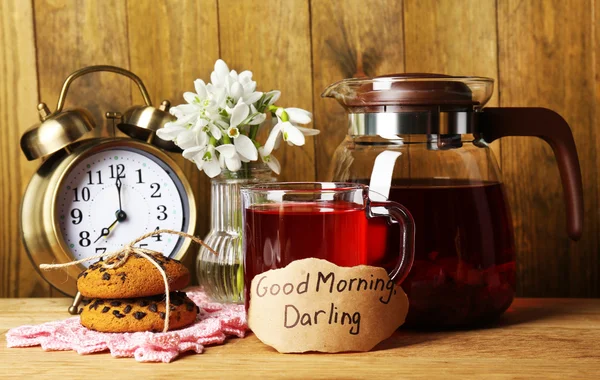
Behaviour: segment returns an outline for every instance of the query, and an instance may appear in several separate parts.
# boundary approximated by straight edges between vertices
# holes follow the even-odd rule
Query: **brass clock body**
[[[176,118],[168,112],[170,104],[166,99],[157,107],[152,106],[148,92],[140,78],[128,70],[114,66],[101,65],[85,67],[70,74],[63,84],[55,111],[51,112],[44,102],[37,106],[41,123],[35,125],[25,132],[20,141],[21,148],[27,160],[44,159],[28,185],[21,206],[21,228],[23,242],[34,266],[46,281],[63,293],[76,296],[69,312],[76,315],[81,297],[76,288],[76,277],[90,262],[62,269],[40,272],[39,264],[62,264],[117,250],[148,231],[166,228],[194,234],[196,219],[196,211],[193,193],[181,169],[164,151],[180,151],[174,142],[160,140],[155,132]],[[88,111],[80,108],[63,110],[69,87],[79,77],[96,72],[109,72],[128,77],[137,85],[145,104],[133,106],[123,112],[106,112],[107,119],[119,120],[117,127],[130,138],[99,138],[85,139],[87,133],[95,128],[95,122]],[[182,259],[191,242],[181,239],[156,233],[154,242],[139,242],[140,246],[159,251],[176,259]],[[122,197],[128,197],[128,202],[122,202]]]
[[[180,195],[182,202],[187,202],[184,208],[188,215],[184,215],[183,231],[193,235],[196,222],[196,211],[194,198],[191,188],[182,171],[170,157],[159,149],[147,143],[127,138],[105,138],[85,140],[71,146],[71,151],[62,150],[56,153],[44,162],[32,178],[26,189],[21,208],[21,225],[23,241],[29,255],[36,269],[43,263],[64,263],[76,260],[60,229],[59,211],[59,190],[68,176],[78,163],[101,152],[113,149],[132,149],[138,152],[143,152],[154,160],[159,162],[171,172],[171,176],[177,179],[181,185]],[[76,280],[79,273],[86,268],[83,264],[62,269],[40,272],[43,278],[63,293],[73,296],[76,292]],[[190,242],[181,238],[174,252],[167,252],[172,258],[181,259],[188,249]],[[129,242],[138,236],[131,236]]]

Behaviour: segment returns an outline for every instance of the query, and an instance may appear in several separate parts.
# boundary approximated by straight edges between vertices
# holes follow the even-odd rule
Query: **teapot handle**
[[[570,127],[558,113],[546,108],[492,108],[485,108],[478,113],[479,121],[479,131],[484,140],[489,143],[501,137],[510,136],[532,136],[540,138],[547,142],[552,148],[558,164],[562,183],[565,201],[567,208],[567,230],[570,238],[576,241],[581,237],[583,225],[583,197],[581,172],[575,144]]]

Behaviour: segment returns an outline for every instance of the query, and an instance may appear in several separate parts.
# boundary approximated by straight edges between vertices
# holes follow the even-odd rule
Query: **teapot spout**
[[[362,109],[363,106],[368,106],[368,101],[361,95],[365,90],[367,86],[371,89],[372,79],[370,78],[349,78],[341,80],[330,85],[322,92],[321,97],[326,98],[333,98],[337,100],[340,105],[349,112],[356,112],[358,108]]]
[[[349,89],[346,83],[349,79],[345,79],[331,84],[322,92],[321,97],[324,98],[334,98],[339,101],[343,97],[343,93]]]

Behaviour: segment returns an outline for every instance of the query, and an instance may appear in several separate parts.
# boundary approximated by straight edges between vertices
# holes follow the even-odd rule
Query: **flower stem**
[[[249,136],[252,140],[255,140],[257,135],[258,131],[260,125],[253,125],[250,127]]]

